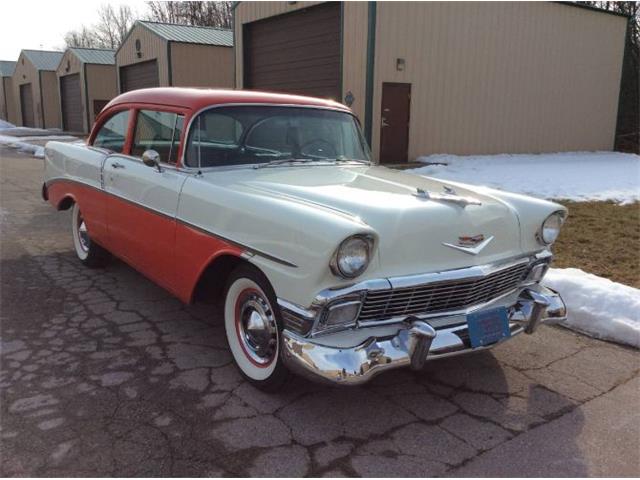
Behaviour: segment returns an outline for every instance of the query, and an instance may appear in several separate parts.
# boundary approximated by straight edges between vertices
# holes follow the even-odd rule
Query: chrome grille
[[[523,278],[528,270],[529,264],[523,263],[494,272],[484,277],[441,282],[436,282],[409,287],[367,292],[359,317],[359,321],[379,321],[401,316],[437,313],[460,310],[487,302],[500,296],[516,288]]]

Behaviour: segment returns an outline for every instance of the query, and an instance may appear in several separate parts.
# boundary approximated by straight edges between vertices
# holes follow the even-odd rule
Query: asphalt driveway
[[[39,198],[43,162],[0,146],[0,271],[1,275],[0,334],[0,474],[4,476],[182,476],[256,475],[269,476],[640,476],[640,354],[633,350],[595,340],[555,327],[543,327],[536,335],[519,337],[487,353],[430,363],[423,372],[396,371],[383,376],[364,388],[331,388],[296,379],[283,394],[265,395],[243,382],[232,364],[227,350],[218,305],[186,306],[117,260],[103,271],[87,270],[76,260],[72,250],[69,212],[56,212]]]

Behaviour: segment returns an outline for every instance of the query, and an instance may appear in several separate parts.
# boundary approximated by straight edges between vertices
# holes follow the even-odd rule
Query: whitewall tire
[[[225,329],[230,350],[236,364],[243,376],[258,388],[273,391],[282,385],[288,375],[280,357],[281,326],[280,315],[273,290],[262,273],[251,265],[242,265],[231,274],[225,291],[224,312]]]
[[[93,241],[92,241],[85,221],[78,203],[74,203],[72,210],[72,233],[74,248],[77,256],[82,263],[88,267],[95,268],[104,266],[109,261],[109,252]]]

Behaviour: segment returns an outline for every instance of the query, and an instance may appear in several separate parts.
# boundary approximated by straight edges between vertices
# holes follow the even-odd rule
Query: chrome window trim
[[[358,119],[352,111],[338,106],[334,107],[309,105],[302,105],[283,103],[265,103],[259,102],[253,103],[244,103],[232,102],[230,103],[223,103],[204,107],[192,114],[189,120],[185,133],[185,143],[182,150],[182,155],[180,159],[180,166],[186,171],[190,171],[195,173],[203,171],[214,171],[221,168],[225,168],[234,170],[241,168],[252,168],[256,165],[261,165],[264,163],[258,163],[238,165],[228,165],[212,167],[193,167],[186,165],[185,161],[189,137],[193,123],[204,112],[215,109],[229,107],[249,107],[253,106],[264,107],[275,107],[298,108],[312,109],[334,111],[350,115],[356,122],[360,126]],[[366,152],[370,154],[370,150],[365,142],[362,146],[366,146]],[[367,165],[373,165],[372,160],[369,160]],[[358,140],[362,143],[364,141],[359,136]]]
[[[131,146],[133,150],[135,143],[135,135],[137,130],[139,113],[143,111],[167,113],[176,115],[172,131],[170,151],[168,157],[170,160],[175,140],[175,135],[177,123],[179,117],[185,118],[185,113],[171,112],[162,110],[146,109],[137,109],[135,116],[135,126]],[[181,171],[178,165],[178,158],[175,163],[159,161],[159,165],[163,167],[169,168],[177,171]],[[133,158],[138,159],[142,162],[141,156],[139,157],[134,155],[119,153],[127,158]],[[180,140],[178,137],[177,142],[178,150],[180,146]]]

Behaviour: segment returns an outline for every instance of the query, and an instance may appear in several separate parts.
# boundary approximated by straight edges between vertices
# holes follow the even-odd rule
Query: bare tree
[[[73,30],[66,33],[64,37],[64,42],[67,48],[68,47],[97,48],[99,46],[96,38],[91,30],[87,26],[83,26],[78,30]]]
[[[67,47],[106,48],[117,49],[133,24],[135,20],[135,14],[128,5],[121,5],[115,8],[110,4],[102,4],[98,11],[98,22],[91,26],[87,26],[83,25],[79,30],[73,30],[64,35],[64,40]]]
[[[232,27],[232,8],[233,2],[227,1],[148,1],[147,3],[150,12],[149,19],[155,21],[166,23],[173,23],[197,26],[208,26],[227,29]]]

